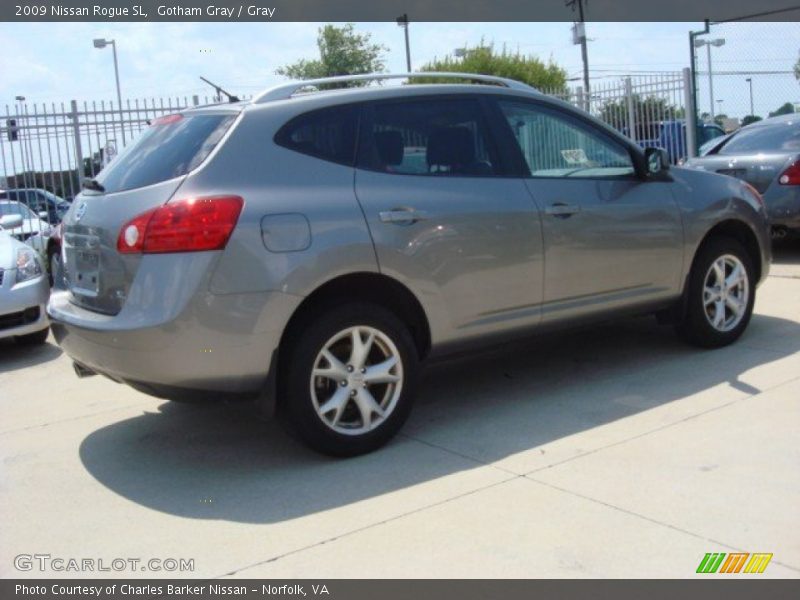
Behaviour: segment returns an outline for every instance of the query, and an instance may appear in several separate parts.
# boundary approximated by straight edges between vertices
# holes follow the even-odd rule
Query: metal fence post
[[[630,77],[626,77],[624,81],[625,96],[627,112],[627,121],[628,135],[633,141],[637,141],[636,124],[636,118],[634,102],[632,81]]]
[[[584,95],[583,87],[579,85],[576,89],[576,94],[577,106],[581,109],[586,110]]]
[[[83,176],[83,163],[82,146],[80,136],[80,129],[78,107],[76,100],[71,100],[71,112],[70,117],[72,121],[74,140],[75,153],[77,165],[77,181],[78,189],[80,189],[81,183]]]
[[[697,140],[697,114],[695,104],[695,95],[693,89],[694,79],[693,74],[690,68],[683,68],[683,79],[686,131],[686,153],[689,158],[696,156],[698,147]]]

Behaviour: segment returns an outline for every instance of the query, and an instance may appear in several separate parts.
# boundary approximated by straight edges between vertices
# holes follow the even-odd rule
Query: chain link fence
[[[711,23],[707,34],[698,35],[694,41],[697,93],[697,113],[701,122],[717,124],[727,131],[732,131],[753,121],[800,110],[800,22],[760,22],[734,21],[723,23]]]

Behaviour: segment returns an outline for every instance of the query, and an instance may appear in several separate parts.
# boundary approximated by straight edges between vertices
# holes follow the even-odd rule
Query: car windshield
[[[236,117],[231,114],[206,114],[187,116],[177,114],[157,119],[141,134],[139,138],[98,174],[97,179],[107,193],[139,188],[184,175],[199,165],[211,152]]]
[[[23,219],[29,220],[30,219],[37,219],[36,215],[26,206],[16,201],[0,201],[0,216],[7,215],[21,215]]]
[[[743,129],[738,133],[730,138],[720,149],[717,153],[721,155],[742,154],[765,152],[800,152],[800,119],[796,120],[772,125],[760,125],[756,127]]]

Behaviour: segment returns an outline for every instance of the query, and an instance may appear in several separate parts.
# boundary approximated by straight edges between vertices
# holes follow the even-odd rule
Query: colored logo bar
[[[706,553],[697,568],[696,572],[705,574],[714,573],[734,574],[742,572],[749,574],[759,574],[764,572],[767,566],[773,557],[773,553]]]

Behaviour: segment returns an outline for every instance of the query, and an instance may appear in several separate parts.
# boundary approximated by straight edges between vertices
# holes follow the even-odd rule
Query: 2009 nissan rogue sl
[[[64,220],[63,255],[66,289],[52,293],[48,308],[54,334],[81,374],[98,373],[160,397],[175,399],[190,394],[249,394],[267,398],[306,443],[325,454],[352,455],[373,450],[391,439],[409,415],[418,373],[425,358],[559,326],[630,313],[655,313],[674,324],[681,337],[702,347],[721,347],[739,338],[751,318],[757,285],[766,277],[771,259],[765,209],[756,189],[731,177],[671,167],[663,149],[642,149],[621,134],[583,112],[520,83],[490,76],[435,73],[435,78],[454,77],[453,83],[418,84],[425,74],[416,74],[410,85],[333,88],[348,83],[402,76],[370,75],[285,84],[267,90],[250,101],[197,108],[157,119],[77,197]]]

